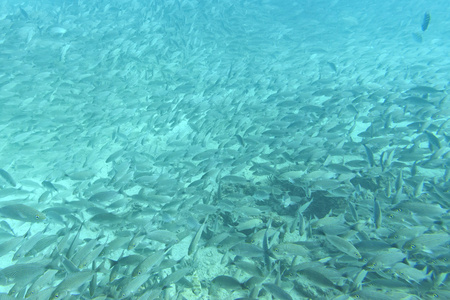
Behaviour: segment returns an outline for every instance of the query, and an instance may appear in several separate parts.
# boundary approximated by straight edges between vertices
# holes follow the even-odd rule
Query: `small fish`
[[[363,145],[364,147],[366,152],[369,163],[371,167],[375,166],[375,164],[374,155],[372,151],[369,147],[364,144]]]
[[[145,238],[145,234],[141,234],[141,233],[139,230],[133,237],[129,243],[127,248],[128,250],[132,250],[137,247],[136,246],[140,244],[143,239]]]
[[[95,202],[101,202],[115,200],[118,195],[119,195],[117,192],[113,191],[101,191],[103,192],[99,192],[91,196],[88,200],[88,201]]]
[[[45,267],[43,264],[35,263],[27,263],[25,264],[16,264],[12,265],[0,270],[0,281],[5,280],[2,285],[8,285],[14,283],[24,283],[26,284],[30,282],[35,278],[39,277],[41,275],[45,272]]]
[[[58,190],[50,181],[44,180],[42,183],[42,185],[46,188],[51,191],[53,191],[53,190],[57,192]]]
[[[407,251],[418,252],[432,253],[433,249],[437,247],[450,241],[450,236],[446,233],[437,233],[433,234],[424,234],[412,239],[408,241],[403,245],[403,249]]]
[[[356,208],[356,207],[352,202],[348,201],[348,205],[353,219],[354,219],[355,222],[359,220],[358,214]]]
[[[237,134],[235,136],[239,143],[242,147],[245,147],[245,143],[242,137],[243,136],[241,136]]]
[[[256,245],[245,243],[238,243],[229,249],[231,253],[232,253],[239,256],[246,257],[262,257],[264,256],[264,252],[262,248]]]
[[[429,142],[430,148],[431,149],[435,147],[435,148],[440,149],[441,147],[441,145],[439,139],[432,133],[428,131],[425,131],[425,133],[427,137]]]
[[[300,237],[303,237],[305,235],[306,231],[306,226],[305,219],[301,213],[298,213],[298,219],[299,217],[298,224],[298,230]]]
[[[11,251],[15,249],[24,241],[24,237],[16,237],[2,243],[0,243],[0,258],[4,255]]]
[[[8,182],[11,186],[16,187],[16,183],[15,181],[9,173],[3,169],[0,168],[0,176]]]
[[[236,279],[232,277],[224,275],[220,275],[222,276],[218,276],[212,280],[213,285],[227,290],[237,290],[242,289],[242,284]]]
[[[238,231],[242,231],[256,228],[257,227],[263,223],[262,220],[258,219],[251,219],[245,222],[239,223],[236,227],[236,228]]]
[[[370,259],[364,267],[364,269],[371,271],[383,270],[384,269],[389,268],[393,266],[397,263],[401,261],[406,258],[405,254],[399,250],[395,248],[391,248],[385,251],[378,251],[376,256]]]
[[[54,277],[58,271],[59,270],[49,269],[32,284],[28,289],[25,295],[25,299],[33,296],[37,296],[38,292],[44,287],[49,284],[54,280]]]
[[[163,287],[165,287],[173,283],[175,283],[192,271],[192,268],[190,267],[186,267],[177,270],[173,272],[169,275],[163,279],[162,278],[161,285]]]
[[[23,17],[28,20],[29,18],[29,16],[27,12],[21,7],[20,6],[20,11]]]
[[[144,274],[148,272],[155,266],[159,265],[162,261],[163,260],[165,255],[171,248],[170,246],[167,250],[159,250],[149,256],[145,259],[137,266],[135,268],[132,272],[132,276],[135,277]]]
[[[106,163],[108,163],[114,161],[118,158],[123,155],[125,151],[123,150],[125,149],[121,149],[113,153],[106,159]]]
[[[422,31],[426,31],[429,25],[430,21],[430,15],[427,11],[424,15],[424,16],[421,27]]]
[[[361,259],[362,257],[358,250],[351,243],[344,239],[338,236],[332,235],[326,235],[328,242],[334,246],[339,250],[344,253],[352,257],[357,259]]]
[[[9,218],[26,222],[40,222],[46,219],[45,214],[29,206],[22,204],[14,204],[10,205],[4,206],[0,208],[0,215],[6,218]]]
[[[403,173],[401,169],[396,180],[395,185],[396,193],[395,197],[394,202],[398,202],[399,199],[402,194],[403,188]]]
[[[238,261],[234,261],[233,264],[251,276],[264,277],[264,275],[261,269],[254,263],[249,262],[241,260],[236,260]]]
[[[90,281],[94,273],[90,270],[85,270],[87,271],[82,271],[68,274],[57,286],[53,291],[50,297],[51,300],[61,298],[63,298],[69,291],[74,290],[79,287],[83,284]]]
[[[203,223],[195,235],[190,244],[188,250],[188,255],[190,255],[194,253],[197,249],[197,246],[203,232],[207,221],[208,217],[206,217]]]
[[[292,243],[284,243],[276,245],[272,248],[272,249],[274,253],[278,256],[291,255],[305,257],[309,256],[309,250],[306,248],[304,246]]]
[[[263,241],[263,253],[264,263],[268,272],[270,273],[271,269],[270,252],[268,244],[268,240],[267,233],[269,228],[267,228],[264,234]]]
[[[332,62],[327,62],[328,66],[335,72],[337,72],[337,68],[335,64]]]
[[[293,300],[293,298],[286,292],[278,286],[276,284],[268,283],[264,283],[263,285],[265,289],[278,299],[287,300]]]
[[[92,252],[92,251],[97,244],[99,242],[95,239],[90,239],[84,246],[77,250],[77,251],[71,259],[72,263],[78,267],[82,259],[86,258],[87,255]]]
[[[150,275],[151,274],[143,274],[134,278],[130,281],[128,283],[123,289],[121,293],[121,299],[128,297],[137,293],[140,287],[149,279]]]
[[[91,297],[91,299],[94,295],[97,287],[97,273],[95,272],[96,266],[95,261],[93,261],[92,264],[92,269],[94,273],[91,280],[89,284],[89,293]]]
[[[362,269],[357,275],[353,281],[351,287],[351,291],[353,291],[361,289],[363,280],[364,280],[368,272],[364,269]]]
[[[381,227],[382,217],[382,213],[381,208],[378,201],[375,198],[374,201],[374,219],[376,227],[376,229],[379,229]]]

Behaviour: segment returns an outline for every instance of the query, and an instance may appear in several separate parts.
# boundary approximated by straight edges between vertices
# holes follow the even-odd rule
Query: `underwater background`
[[[415,299],[450,298],[449,284],[450,126],[450,22],[448,1],[327,1],[263,0],[259,1],[129,0],[88,0],[23,1],[3,0],[0,9],[0,299]]]

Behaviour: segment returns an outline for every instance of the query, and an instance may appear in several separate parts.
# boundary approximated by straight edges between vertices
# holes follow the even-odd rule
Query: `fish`
[[[97,202],[112,201],[116,199],[119,195],[117,192],[113,191],[101,191],[103,192],[99,192],[91,196],[91,197],[87,200],[93,202]]]
[[[176,270],[161,280],[160,286],[163,288],[169,285],[177,282],[187,275],[191,272],[192,272],[192,268],[190,267],[185,267]]]
[[[298,244],[292,243],[282,243],[280,244],[274,245],[272,248],[272,252],[277,256],[291,255],[304,257],[308,257],[310,254],[310,250],[303,246]]]
[[[43,221],[47,218],[45,214],[37,210],[32,207],[22,204],[13,204],[0,207],[0,215],[4,217],[21,221],[34,223]]]
[[[24,237],[14,237],[2,243],[0,243],[0,258],[11,251],[15,250],[24,240]]]
[[[251,276],[264,277],[264,275],[261,269],[254,263],[246,261],[240,260],[236,260],[238,261],[234,261],[233,264]]]
[[[426,31],[428,29],[430,21],[430,13],[426,12],[424,15],[421,27],[422,31]]]
[[[375,166],[375,162],[374,155],[371,149],[365,144],[363,144],[364,147],[366,152],[367,158],[371,167],[374,167]]]
[[[146,233],[146,238],[165,244],[171,244],[176,243],[180,240],[179,239],[176,234],[170,231],[166,230],[153,230],[153,231]]]
[[[196,252],[198,244],[199,241],[204,230],[208,217],[208,215],[193,238],[189,246],[188,251],[188,255],[191,255]]]
[[[407,251],[414,252],[418,252],[433,253],[433,250],[437,247],[450,241],[450,235],[446,233],[431,233],[429,234],[423,234],[410,240],[406,241],[403,245],[403,249]]]
[[[428,139],[430,146],[430,148],[436,147],[438,149],[442,148],[441,147],[441,145],[439,139],[432,133],[428,131],[423,132],[425,133]]]
[[[243,222],[239,223],[236,227],[236,230],[241,231],[243,231],[256,228],[263,223],[261,219],[250,219],[250,220]]]
[[[245,147],[245,143],[244,140],[241,135],[237,134],[235,136],[239,143],[242,147]]]
[[[271,223],[270,221],[268,227],[266,230],[263,237],[263,243],[262,241],[263,247],[263,254],[264,264],[266,267],[266,269],[269,273],[271,270],[270,249],[269,249],[267,233]]]
[[[13,187],[16,187],[16,182],[13,178],[8,172],[1,168],[0,169],[0,176]]]
[[[371,271],[375,271],[388,269],[395,265],[396,263],[400,262],[406,258],[406,254],[396,248],[388,248],[388,249],[381,251],[375,256],[368,261],[364,267],[365,270]]]
[[[373,207],[374,215],[374,220],[376,229],[378,229],[381,227],[382,217],[382,211],[379,203],[375,198],[374,200],[374,209]]]
[[[36,278],[40,276],[44,273],[46,269],[46,265],[42,263],[17,263],[13,265],[7,267],[0,270],[0,283],[2,278],[6,279],[4,285],[14,284],[12,283],[28,284]]]
[[[327,239],[329,243],[336,247],[337,249],[353,258],[359,259],[363,258],[359,252],[355,247],[355,246],[346,240],[338,236],[332,235],[326,235],[326,239]]]
[[[229,249],[231,253],[232,253],[239,256],[248,257],[263,257],[264,255],[264,250],[260,247],[256,245],[245,243],[238,243]]]
[[[68,274],[55,288],[51,294],[49,300],[53,300],[58,299],[67,295],[70,291],[75,289],[85,283],[89,282],[94,274],[93,270],[86,270]]]
[[[359,290],[362,288],[362,282],[363,282],[365,278],[368,273],[369,272],[364,269],[362,269],[356,276],[353,281],[351,285],[350,291],[354,291]]]
[[[54,191],[58,192],[58,190],[53,183],[47,180],[44,180],[42,183],[43,186],[50,191]]]
[[[215,287],[219,287],[228,290],[239,290],[243,288],[242,284],[236,279],[233,277],[225,275],[221,275],[216,277],[212,280],[212,283]]]
[[[55,276],[58,271],[59,270],[53,269],[49,269],[45,271],[45,273],[38,277],[31,285],[27,290],[25,297],[26,298],[32,297],[38,295],[41,289],[48,285],[53,281]]]
[[[39,264],[34,278],[23,275],[0,276],[1,292],[9,290],[13,298],[23,298],[34,283],[32,299],[48,299],[60,283],[65,282],[57,298],[104,299],[244,298],[311,299],[415,299],[432,297],[432,291],[445,300],[448,287],[448,251],[450,155],[448,68],[444,51],[433,51],[434,56],[424,55],[442,44],[429,35],[430,21],[424,31],[419,29],[426,9],[420,13],[414,39],[434,44],[429,48],[411,41],[420,55],[411,56],[408,49],[387,43],[375,59],[367,59],[364,37],[355,34],[338,56],[327,43],[316,43],[319,36],[328,41],[336,31],[328,26],[334,22],[319,15],[312,30],[304,30],[300,36],[292,28],[312,26],[309,18],[299,18],[299,10],[282,10],[286,22],[272,22],[274,11],[265,0],[262,4],[233,1],[232,14],[226,1],[215,1],[213,5],[199,5],[197,1],[114,1],[100,8],[92,1],[75,1],[73,5],[58,6],[52,1],[33,1],[33,5],[18,5],[0,15],[4,29],[0,38],[4,62],[0,76],[0,134],[3,141],[0,146],[0,170],[0,270],[24,264]],[[20,214],[23,207],[7,207],[21,203],[47,217],[39,223],[32,221],[33,213]],[[358,29],[366,16],[341,18],[348,30]],[[363,28],[370,37],[387,19],[383,23],[367,22]],[[239,35],[243,23],[252,31]],[[217,39],[215,32],[226,37],[226,41]],[[389,8],[400,9],[394,1]]]
[[[421,270],[415,268],[409,265],[402,263],[398,263],[392,267],[391,270],[397,276],[403,279],[408,282],[412,282],[419,283],[422,281],[426,280],[430,280],[433,270],[428,273],[427,272],[427,268],[426,266]]]
[[[263,283],[263,287],[268,291],[274,296],[279,299],[286,300],[293,300],[292,296],[275,284],[271,283]]]
[[[134,277],[147,273],[154,267],[160,264],[169,250],[172,248],[170,246],[168,249],[164,250],[159,250],[150,255],[146,258],[134,268],[131,274]]]
[[[19,7],[21,13],[23,17],[27,20],[29,19],[29,16],[27,12],[21,7]]]
[[[327,62],[328,66],[335,72],[337,72],[337,68],[335,64],[332,62]]]
[[[140,287],[146,283],[149,279],[151,275],[152,274],[140,274],[129,281],[121,291],[120,296],[122,298],[124,298],[129,297],[138,293]]]

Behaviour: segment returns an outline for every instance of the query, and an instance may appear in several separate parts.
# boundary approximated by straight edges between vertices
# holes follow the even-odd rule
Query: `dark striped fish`
[[[430,19],[430,15],[427,11],[424,15],[424,16],[421,27],[422,31],[426,31],[429,25]]]

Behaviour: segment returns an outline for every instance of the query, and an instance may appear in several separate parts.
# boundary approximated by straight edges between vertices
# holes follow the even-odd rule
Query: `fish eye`
[[[392,218],[390,219],[394,218],[394,215],[393,214],[389,214],[388,217],[388,218]]]
[[[413,249],[417,248],[416,247],[416,245],[415,244],[411,244],[410,248]]]
[[[437,293],[433,293],[431,296],[435,298],[439,298],[439,295]]]
[[[39,215],[36,215],[35,218],[38,219],[39,219]]]

